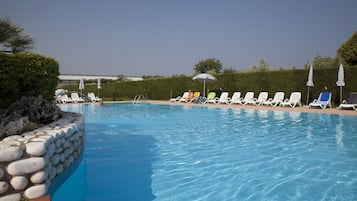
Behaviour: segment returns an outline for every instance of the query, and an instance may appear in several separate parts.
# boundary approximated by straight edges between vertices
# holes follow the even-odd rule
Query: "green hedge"
[[[6,108],[8,105],[24,96],[36,96],[41,95],[48,100],[53,100],[54,92],[58,83],[59,65],[57,61],[52,58],[37,54],[31,53],[26,53],[8,54],[0,53],[0,91],[2,96],[0,100],[0,108]]]
[[[251,91],[255,92],[257,96],[260,91],[268,91],[271,98],[277,91],[284,91],[287,99],[292,91],[300,91],[302,94],[302,102],[306,103],[307,90],[306,83],[308,75],[308,70],[297,69],[295,70],[282,70],[258,72],[246,73],[238,73],[224,74],[216,75],[218,81],[206,84],[206,91],[228,91],[231,95],[236,91],[241,91],[243,96],[247,91]],[[102,88],[99,95],[106,100],[132,100],[136,94],[144,94],[148,99],[161,100],[167,100],[171,97],[181,96],[183,92],[188,90],[199,91],[203,91],[203,82],[192,81],[192,77],[179,77],[177,78],[170,78],[138,81],[114,83],[102,84]],[[314,87],[310,87],[310,101],[318,97],[319,93],[326,87],[333,93],[332,102],[338,104],[339,100],[339,89],[336,85],[338,68],[331,69],[314,69]],[[349,93],[353,91],[357,91],[357,68],[345,68],[345,79],[346,85],[343,89],[343,98],[346,99]],[[97,92],[97,84],[85,85],[84,93],[91,92]],[[74,90],[78,91],[78,85],[72,86],[64,87],[69,90]]]

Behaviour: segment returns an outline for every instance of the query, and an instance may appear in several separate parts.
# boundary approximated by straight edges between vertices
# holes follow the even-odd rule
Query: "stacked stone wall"
[[[84,123],[84,116],[74,113],[64,113],[61,119],[48,125],[24,134],[7,137],[0,141],[0,201],[19,201],[24,198],[29,199],[40,197],[46,194],[49,188],[56,178],[59,176],[79,158],[83,152],[85,140]]]

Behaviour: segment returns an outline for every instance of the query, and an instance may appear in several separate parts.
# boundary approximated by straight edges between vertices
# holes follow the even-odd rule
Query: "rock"
[[[0,201],[20,201],[21,199],[21,194],[19,193],[14,193],[16,194],[5,195],[7,196],[0,197]]]
[[[16,190],[21,190],[25,189],[28,183],[28,179],[24,176],[16,176],[12,178],[10,182],[11,186]]]
[[[49,180],[52,181],[53,181],[54,177],[55,178],[57,174],[57,170],[54,165],[53,167],[52,165],[52,167],[49,172]]]
[[[36,156],[41,156],[45,154],[46,150],[46,144],[43,142],[31,142],[26,144],[26,152],[31,155]]]
[[[9,184],[8,183],[4,181],[0,181],[0,194],[1,194],[7,191],[9,187]]]
[[[59,154],[56,154],[52,156],[50,160],[50,162],[53,163],[51,164],[55,166],[60,162],[60,158],[61,159]]]
[[[13,161],[18,159],[22,156],[23,152],[21,148],[20,147],[10,146],[11,147],[0,148],[1,152],[0,157],[0,163],[4,162],[8,162]]]
[[[40,197],[46,194],[47,188],[48,187],[44,184],[39,184],[41,185],[36,185],[29,188],[24,192],[24,194],[27,198],[32,199]]]
[[[21,133],[25,131],[31,130],[35,128],[39,125],[46,124],[53,122],[61,117],[61,111],[59,107],[54,103],[50,102],[46,100],[41,96],[37,97],[23,97],[19,100],[12,104],[6,109],[0,111],[0,140],[7,136],[16,135]]]
[[[64,171],[63,165],[62,164],[58,164],[56,168],[56,174],[59,175]]]
[[[48,171],[40,171],[32,175],[30,179],[32,183],[37,184],[43,183],[47,178],[48,176]]]
[[[4,175],[4,171],[1,167],[0,170],[0,180]]]
[[[2,121],[0,125],[0,139],[2,139],[2,138],[16,134],[21,134],[28,122],[28,117],[18,117],[18,118],[11,121],[10,122]]]
[[[46,162],[44,158],[40,157],[31,157],[33,158],[29,158],[16,161],[9,164],[7,168],[7,171],[9,174],[14,176],[27,174],[36,172],[43,169],[46,165]]]

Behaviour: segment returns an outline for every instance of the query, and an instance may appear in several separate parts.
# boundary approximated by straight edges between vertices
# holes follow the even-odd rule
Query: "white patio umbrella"
[[[343,66],[344,65],[340,64],[338,72],[338,79],[336,83],[336,85],[340,87],[340,103],[342,103],[342,87],[345,86],[344,77],[344,71]]]
[[[84,82],[83,77],[81,77],[79,85],[79,87],[81,94],[82,94],[84,87]]]
[[[102,79],[98,78],[97,86],[98,92],[98,97],[101,97],[99,95],[101,87],[101,80]]]
[[[313,81],[313,68],[311,64],[310,66],[308,77],[308,79],[306,85],[308,88],[307,96],[306,105],[309,103],[309,99],[310,87],[313,87],[314,86]]]
[[[199,74],[193,77],[193,80],[198,81],[204,82],[203,83],[203,97],[205,97],[205,88],[206,82],[213,82],[217,80],[215,77],[210,74],[206,73],[203,73]]]

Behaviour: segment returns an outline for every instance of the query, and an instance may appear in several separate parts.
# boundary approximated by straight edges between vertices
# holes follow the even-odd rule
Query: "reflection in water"
[[[291,120],[295,122],[300,122],[301,120],[300,115],[302,114],[299,112],[290,112],[288,113]]]
[[[336,126],[336,142],[339,149],[342,149],[344,145],[343,141],[343,137],[342,122],[341,116],[339,116],[339,121],[337,125]]]
[[[257,113],[259,117],[263,119],[268,117],[268,110],[258,110]]]
[[[199,107],[163,106],[153,105],[148,108],[144,105],[137,104],[107,105],[100,107],[71,108],[85,113],[86,121],[86,150],[84,160],[86,166],[85,177],[73,179],[81,183],[73,185],[69,190],[76,190],[76,194],[67,190],[57,194],[62,198],[54,197],[54,201],[69,200],[68,194],[76,195],[86,190],[84,199],[78,197],[77,201],[119,200],[138,200],[142,201],[163,200],[325,200],[356,200],[356,173],[357,153],[355,147],[357,140],[355,118],[325,115],[276,111],[260,111],[237,109],[223,109]],[[343,153],[336,151],[336,143],[343,149]],[[77,172],[82,172],[80,167]]]
[[[308,125],[307,130],[307,137],[309,144],[313,144],[313,140],[312,127],[311,125]]]
[[[71,201],[84,201],[86,196],[87,182],[87,168],[85,160],[84,161],[81,157],[78,162],[80,162],[79,166],[68,169],[66,173],[64,173],[64,174],[60,176],[64,178],[60,178],[60,180],[65,180],[65,182],[59,187],[61,188],[56,187],[54,188],[58,188],[52,197],[52,201],[64,201],[62,200]],[[71,176],[67,177],[69,176],[65,174],[69,174]]]
[[[279,121],[280,120],[284,120],[285,116],[284,118],[284,113],[286,112],[283,111],[273,111],[273,116],[275,120]]]

